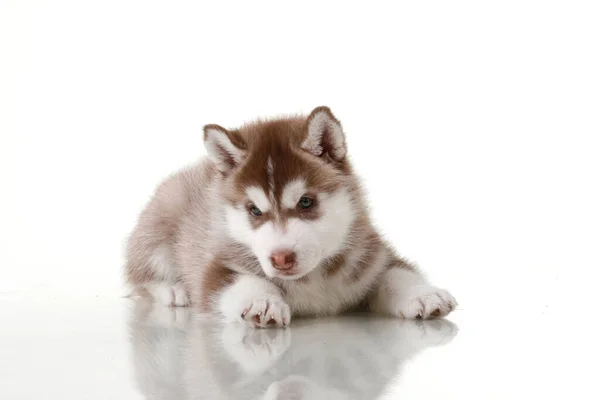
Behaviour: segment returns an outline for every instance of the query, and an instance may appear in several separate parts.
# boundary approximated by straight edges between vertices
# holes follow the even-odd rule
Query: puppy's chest
[[[282,285],[284,298],[290,307],[293,314],[300,315],[333,315],[344,311],[360,303],[364,296],[360,288],[345,284],[339,279],[326,278],[320,275],[310,276],[306,279],[298,281],[286,282]]]

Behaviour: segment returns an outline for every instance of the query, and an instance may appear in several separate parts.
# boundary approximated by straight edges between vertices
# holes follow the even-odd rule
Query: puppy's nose
[[[296,261],[296,254],[291,251],[286,250],[274,252],[271,256],[271,261],[274,268],[280,270],[287,270],[291,268],[295,265]]]

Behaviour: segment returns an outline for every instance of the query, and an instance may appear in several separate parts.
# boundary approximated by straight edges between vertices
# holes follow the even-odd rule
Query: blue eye
[[[251,205],[249,209],[250,212],[253,216],[258,217],[262,215],[262,211],[257,207],[253,205]]]
[[[314,203],[312,199],[308,197],[304,196],[302,197],[301,197],[298,203],[298,206],[302,209],[308,209],[312,207]]]

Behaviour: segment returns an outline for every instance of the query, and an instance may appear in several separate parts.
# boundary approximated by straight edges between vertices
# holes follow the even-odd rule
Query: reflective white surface
[[[453,339],[457,331],[454,324],[443,320],[418,323],[360,316],[349,316],[319,320],[315,319],[296,320],[290,329],[255,330],[240,324],[212,324],[209,320],[195,321],[185,309],[170,312],[138,304],[130,321],[130,333],[136,382],[139,390],[148,398],[269,399],[379,399],[396,380],[403,364],[424,349],[445,344]]]
[[[223,325],[198,316],[186,309],[157,308],[146,302],[103,296],[57,297],[34,297],[25,293],[1,294],[0,399],[364,399],[429,398],[460,399],[525,399],[575,395],[579,398],[593,398],[598,394],[594,382],[594,368],[585,364],[594,351],[592,331],[585,322],[571,323],[550,312],[508,318],[459,309],[449,320],[405,321],[356,315],[325,319],[296,319],[287,330],[249,330],[238,324]]]

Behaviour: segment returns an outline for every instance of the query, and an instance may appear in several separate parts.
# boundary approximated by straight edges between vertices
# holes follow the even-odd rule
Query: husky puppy
[[[172,175],[160,185],[142,213],[127,243],[125,274],[127,282],[140,292],[148,293],[164,304],[174,306],[192,305],[203,311],[219,314],[227,320],[244,322],[256,327],[281,327],[289,324],[293,315],[324,316],[359,309],[406,318],[444,317],[456,307],[456,301],[447,291],[430,285],[414,266],[402,259],[374,228],[369,216],[363,192],[347,156],[346,138],[340,122],[327,107],[318,107],[307,116],[260,120],[232,130],[216,125],[204,126],[204,141],[209,157]]]

